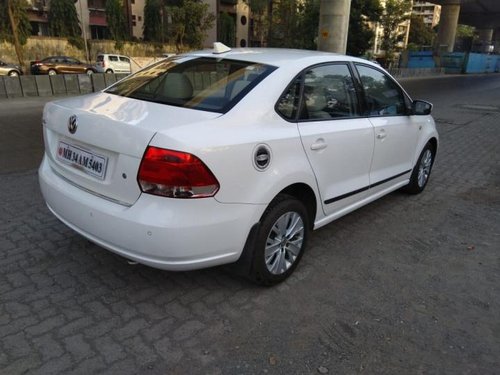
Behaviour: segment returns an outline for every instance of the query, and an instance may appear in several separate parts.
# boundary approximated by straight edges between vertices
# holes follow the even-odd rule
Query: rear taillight
[[[192,154],[148,146],[141,162],[138,174],[138,181],[142,192],[162,196],[176,198],[197,198],[210,197],[215,195],[219,188],[219,184],[216,178],[204,163],[198,158]]]

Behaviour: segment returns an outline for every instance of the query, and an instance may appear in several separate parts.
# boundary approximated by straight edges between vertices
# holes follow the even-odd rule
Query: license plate
[[[88,151],[76,146],[60,141],[58,146],[57,155],[58,159],[82,171],[99,179],[103,180],[105,176],[108,158],[101,155]]]

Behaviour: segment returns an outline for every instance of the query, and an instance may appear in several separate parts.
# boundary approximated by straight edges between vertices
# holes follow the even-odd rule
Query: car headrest
[[[193,95],[193,88],[191,82],[188,77],[181,73],[172,72],[168,73],[165,80],[163,93],[166,97],[180,99],[190,99]]]

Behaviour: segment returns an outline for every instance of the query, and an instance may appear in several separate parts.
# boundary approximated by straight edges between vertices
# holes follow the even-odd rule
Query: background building
[[[234,32],[228,44],[232,46],[244,47],[250,45],[249,41],[251,21],[249,6],[242,0],[203,0],[209,7],[209,11],[218,17],[223,13],[231,18]],[[110,39],[105,9],[107,0],[75,0],[75,6],[82,30],[82,37],[89,39]],[[48,23],[48,10],[50,6],[50,0],[27,0],[29,5],[28,15],[32,28],[32,34],[36,36],[49,36]],[[143,36],[145,0],[124,0],[124,13],[126,17],[132,39],[141,40]],[[220,22],[215,22],[213,27],[208,31],[204,46],[211,46],[214,41],[220,40]]]
[[[427,1],[418,0],[414,0],[412,10],[412,14],[418,16],[422,17],[425,25],[431,28],[435,27],[439,23],[441,11],[441,5],[436,5]]]
[[[32,30],[32,34],[38,36],[43,36],[49,34],[48,29],[48,6],[49,0],[26,0],[29,6],[27,10],[28,15]]]
[[[374,27],[375,34],[372,51],[371,49],[370,53],[375,57],[384,57],[385,52],[382,48],[382,43],[384,36],[384,31],[383,27],[380,23],[372,24],[373,29]],[[398,33],[403,35],[403,41],[398,44],[398,49],[402,50],[407,48],[409,35],[410,25],[410,13],[408,13],[408,19],[399,24],[398,29]],[[386,0],[380,0],[381,5],[385,8]]]

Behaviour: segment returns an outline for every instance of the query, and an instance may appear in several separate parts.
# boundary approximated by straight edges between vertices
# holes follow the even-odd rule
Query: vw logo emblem
[[[71,134],[73,134],[76,132],[78,125],[78,120],[76,115],[71,115],[68,121],[68,129]]]

